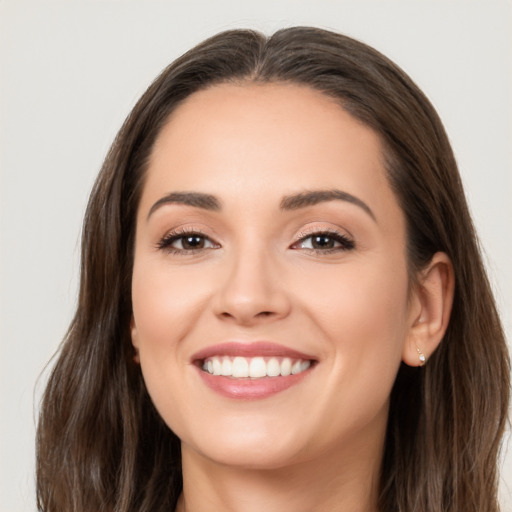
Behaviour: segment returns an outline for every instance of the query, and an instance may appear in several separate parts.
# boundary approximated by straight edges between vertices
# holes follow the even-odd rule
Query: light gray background
[[[137,98],[165,65],[191,46],[213,33],[232,27],[252,27],[268,32],[284,26],[306,24],[335,29],[374,45],[404,68],[430,97],[444,121],[456,153],[509,338],[512,328],[512,2],[457,0],[348,1],[310,0],[206,1],[97,1],[25,2],[0,0],[0,422],[0,512],[35,511],[34,484],[34,436],[38,402],[47,373],[38,378],[64,335],[75,306],[80,225],[89,190],[114,135]],[[512,447],[504,458],[501,491],[505,511],[512,511]]]

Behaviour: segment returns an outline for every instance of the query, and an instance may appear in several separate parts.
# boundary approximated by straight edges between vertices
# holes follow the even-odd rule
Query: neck
[[[294,512],[377,512],[378,487],[382,449],[382,443],[377,451],[375,446],[363,446],[344,454],[339,452],[326,454],[314,460],[302,461],[290,466],[274,469],[257,469],[226,466],[209,460],[183,444],[182,450],[183,460],[183,493],[178,504],[177,512],[259,512],[281,512],[285,510],[294,510]]]

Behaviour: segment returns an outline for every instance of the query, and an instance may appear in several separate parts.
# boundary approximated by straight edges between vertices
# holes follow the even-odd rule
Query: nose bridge
[[[250,323],[272,318],[283,317],[288,313],[289,305],[285,291],[281,286],[279,275],[277,258],[268,247],[253,242],[245,243],[233,250],[228,259],[226,273],[218,296],[218,314],[225,318],[229,318],[241,323]]]

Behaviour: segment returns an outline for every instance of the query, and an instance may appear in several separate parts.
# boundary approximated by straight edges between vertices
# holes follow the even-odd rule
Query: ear
[[[436,349],[444,336],[448,325],[453,301],[455,282],[453,268],[450,258],[444,253],[438,252],[433,257],[427,268],[421,271],[418,276],[412,294],[410,306],[409,331],[403,348],[402,359],[408,366],[421,366],[426,362]]]
[[[133,314],[132,315],[130,321],[130,330],[132,345],[134,349],[134,354],[133,359],[135,363],[140,364],[140,360],[138,342],[137,328],[135,322],[135,320]]]

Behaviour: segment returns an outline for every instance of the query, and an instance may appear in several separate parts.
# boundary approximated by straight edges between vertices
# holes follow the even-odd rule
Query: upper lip
[[[237,342],[226,342],[210,346],[200,350],[191,356],[192,361],[201,361],[210,357],[225,355],[234,357],[238,356],[245,357],[256,357],[260,356],[275,357],[285,357],[293,359],[312,360],[316,359],[312,356],[307,354],[276,343],[264,341],[259,341],[247,343]]]

